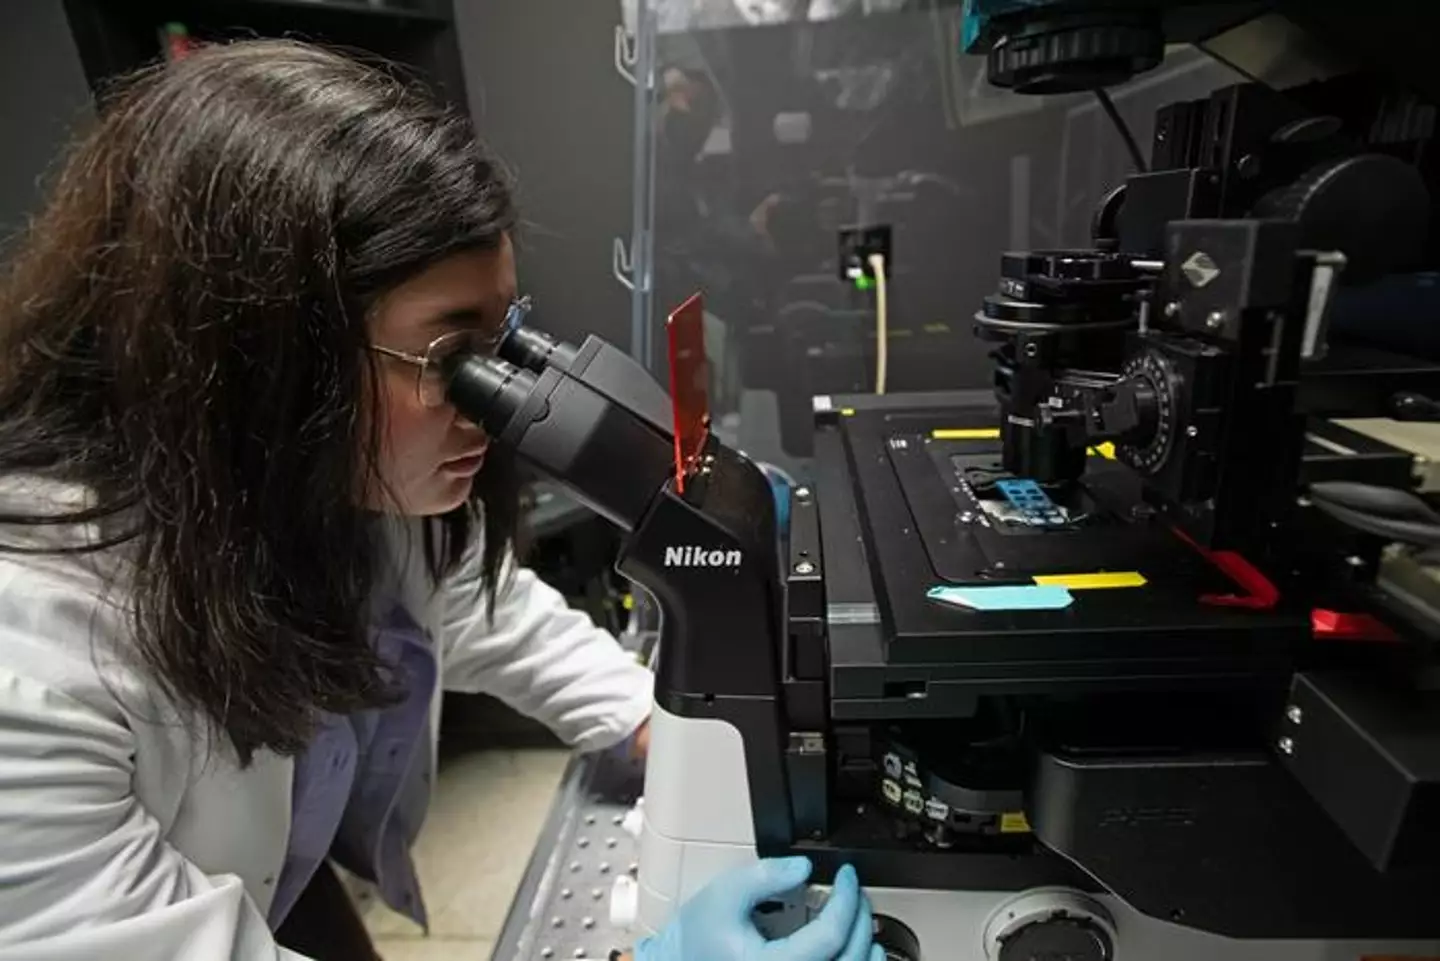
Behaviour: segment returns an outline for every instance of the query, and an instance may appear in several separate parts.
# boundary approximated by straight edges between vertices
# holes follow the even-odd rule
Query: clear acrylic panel
[[[663,377],[664,316],[696,291],[704,292],[714,430],[753,457],[804,478],[812,444],[812,396],[873,391],[876,377],[876,293],[841,280],[838,230],[852,224],[889,224],[893,239],[888,288],[888,392],[987,388],[992,382],[987,349],[972,336],[972,316],[996,284],[999,255],[1006,250],[1087,246],[1096,203],[1133,169],[1123,141],[1091,94],[1026,98],[987,84],[984,58],[961,53],[961,7],[929,0],[639,0],[626,16],[640,37],[642,72],[637,90],[634,352]],[[1110,93],[1147,155],[1156,109],[1171,101],[1198,98],[1242,78],[1197,50],[1177,46],[1161,67]]]

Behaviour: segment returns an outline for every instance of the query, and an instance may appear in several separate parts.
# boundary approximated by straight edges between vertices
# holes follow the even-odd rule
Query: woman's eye
[[[453,344],[449,344],[431,352],[431,358],[433,362],[442,363],[452,358],[460,353],[465,346],[464,342],[458,342]]]
[[[452,358],[458,354],[469,349],[473,338],[467,334],[458,334],[447,337],[431,346],[430,357],[435,360],[444,360]]]

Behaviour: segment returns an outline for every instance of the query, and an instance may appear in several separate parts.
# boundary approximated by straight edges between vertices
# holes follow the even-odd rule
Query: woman
[[[328,864],[333,861],[374,882],[389,905],[425,921],[409,850],[426,810],[440,690],[491,691],[586,751],[644,737],[650,676],[511,557],[517,509],[511,465],[446,404],[433,371],[449,350],[489,350],[516,303],[512,197],[498,166],[475,142],[468,125],[387,74],[300,44],[257,42],[213,48],[130,79],[65,166],[0,293],[0,958],[273,958],[279,944],[318,958],[374,955]],[[758,941],[744,907],[804,881],[804,862],[762,862],[719,880],[636,954],[650,961],[744,956]],[[871,951],[869,909],[847,869],[823,914],[783,946],[782,958],[865,958]]]

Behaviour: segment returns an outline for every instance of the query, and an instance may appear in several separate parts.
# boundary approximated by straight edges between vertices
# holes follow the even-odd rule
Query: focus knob
[[[1037,95],[1079,92],[1117,85],[1158,66],[1164,55],[1164,35],[1156,18],[1108,10],[1101,13],[1040,16],[1030,14],[1006,23],[1006,34],[996,42],[989,53],[987,75],[991,84],[1023,94]]]
[[[1110,914],[1100,902],[1086,894],[1068,889],[1038,889],[1020,895],[1003,904],[992,914],[985,927],[985,957],[990,961],[1115,961],[1116,930]]]
[[[1061,915],[1032,923],[1020,929],[1004,941],[997,961],[1110,961],[1113,957],[1113,944],[1108,934],[1090,921]]]
[[[894,918],[876,914],[874,918],[874,943],[882,948],[885,961],[924,961],[918,939],[910,928]]]
[[[1300,246],[1314,250],[1343,252],[1348,260],[1340,279],[1346,284],[1363,284],[1413,266],[1421,259],[1427,238],[1430,206],[1429,192],[1418,169],[1397,158],[1381,154],[1366,154],[1321,162],[1291,184],[1263,196],[1252,213],[1257,217],[1292,220],[1300,225]]]

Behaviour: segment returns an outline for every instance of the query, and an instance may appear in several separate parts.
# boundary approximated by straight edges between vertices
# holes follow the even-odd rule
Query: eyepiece
[[[537,383],[536,376],[500,358],[468,353],[455,358],[447,370],[447,399],[465,418],[482,427],[492,436],[499,436],[529,398]]]
[[[568,370],[576,357],[577,349],[567,343],[557,340],[538,330],[521,326],[513,329],[500,345],[499,355],[505,361],[538,374],[548,366],[556,366],[563,370]]]

